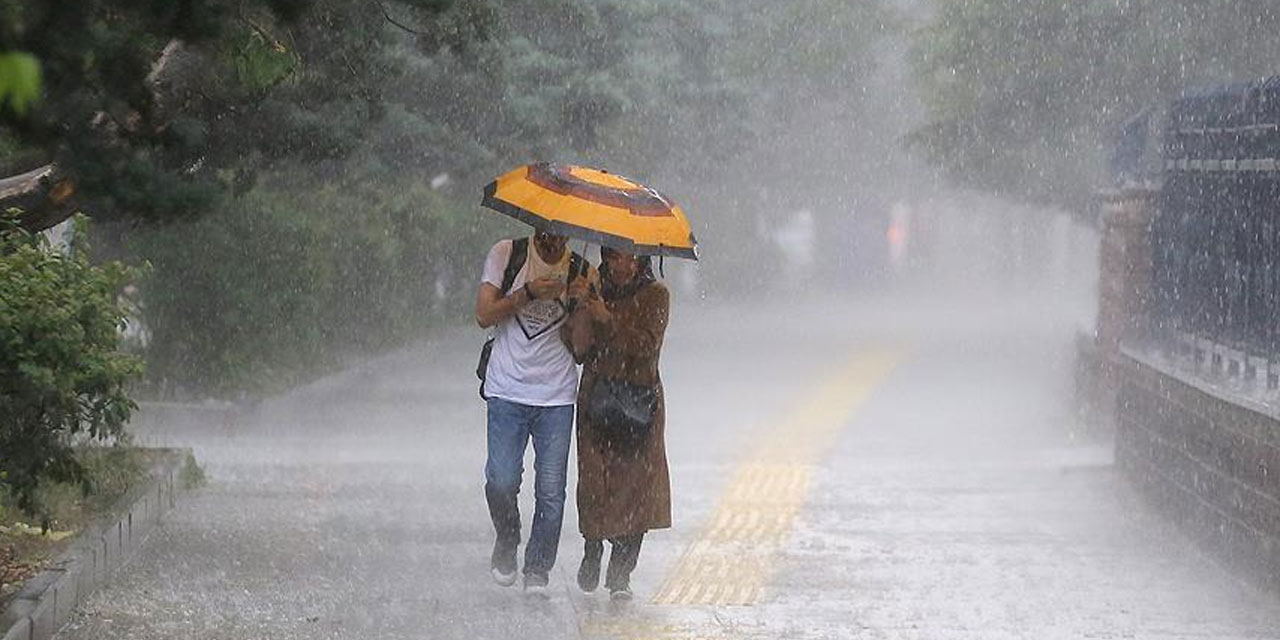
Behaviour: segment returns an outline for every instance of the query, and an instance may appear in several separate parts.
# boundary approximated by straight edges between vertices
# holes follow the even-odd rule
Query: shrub
[[[134,274],[119,262],[93,266],[87,258],[87,219],[78,215],[74,220],[74,239],[63,251],[53,247],[43,235],[28,232],[15,225],[16,211],[11,211],[0,220],[0,479],[15,496],[18,508],[31,513],[37,490],[44,480],[87,485],[85,469],[73,454],[72,445],[83,440],[106,440],[118,437],[136,406],[126,394],[125,384],[141,373],[141,362],[117,350],[124,317],[119,291]]]
[[[184,458],[182,466],[179,472],[179,481],[183,490],[192,490],[205,486],[207,482],[207,477],[203,468],[199,464],[191,451],[187,451]]]
[[[293,184],[306,184],[301,176],[287,189],[268,183],[198,219],[142,228],[131,238],[134,253],[153,267],[141,286],[142,314],[151,338],[146,354],[149,379],[142,392],[165,399],[188,400],[210,397],[241,400],[285,390],[341,366],[345,360],[391,349],[428,332],[433,326],[464,316],[476,273],[488,247],[483,225],[498,216],[462,208],[415,180],[381,181],[364,173],[302,190]]]

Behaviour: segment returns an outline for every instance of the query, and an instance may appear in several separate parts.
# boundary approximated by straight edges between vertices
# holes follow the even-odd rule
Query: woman
[[[612,545],[605,581],[612,600],[630,600],[630,575],[636,564],[645,532],[670,527],[670,489],[664,439],[664,407],[662,386],[659,374],[659,356],[668,320],[669,292],[653,275],[649,258],[601,248],[600,295],[581,278],[569,292],[578,305],[565,330],[575,357],[584,365],[578,397],[578,481],[577,500],[580,530],[585,539],[585,554],[578,573],[579,585],[585,593],[595,590],[599,582],[604,539]],[[606,408],[628,400],[610,396],[632,394],[629,407],[643,406],[643,420],[619,421]]]

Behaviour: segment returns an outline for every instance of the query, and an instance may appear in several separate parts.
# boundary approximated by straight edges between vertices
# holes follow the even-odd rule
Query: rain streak
[[[1280,8],[1267,1],[1120,0],[206,0],[199,2],[0,0],[0,636],[5,640],[560,639],[595,640],[1280,638],[1280,38]]]

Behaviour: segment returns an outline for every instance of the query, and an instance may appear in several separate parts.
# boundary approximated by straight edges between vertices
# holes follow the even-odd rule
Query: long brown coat
[[[577,500],[580,532],[588,539],[611,539],[671,526],[670,486],[664,439],[665,405],[659,370],[659,358],[669,314],[669,292],[661,282],[652,282],[639,289],[634,295],[605,303],[613,319],[606,325],[592,323],[592,347],[583,359],[584,368],[579,390],[577,420],[578,472]],[[596,435],[590,420],[583,409],[595,382],[600,376],[619,378],[636,384],[657,386],[658,406],[650,435],[640,451],[618,451]]]

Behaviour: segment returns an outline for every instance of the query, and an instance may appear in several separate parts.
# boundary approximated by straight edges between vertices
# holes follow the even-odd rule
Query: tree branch
[[[372,2],[378,6],[386,20],[394,26],[414,35],[421,36],[428,35],[423,32],[414,29],[398,21],[391,16],[385,5],[379,0],[372,0]]]
[[[51,163],[31,171],[11,177],[0,179],[0,211],[16,208],[22,210],[18,223],[24,228],[31,231],[40,231],[54,226],[66,219],[74,212],[71,201],[75,191],[75,184],[61,172],[56,165]]]

